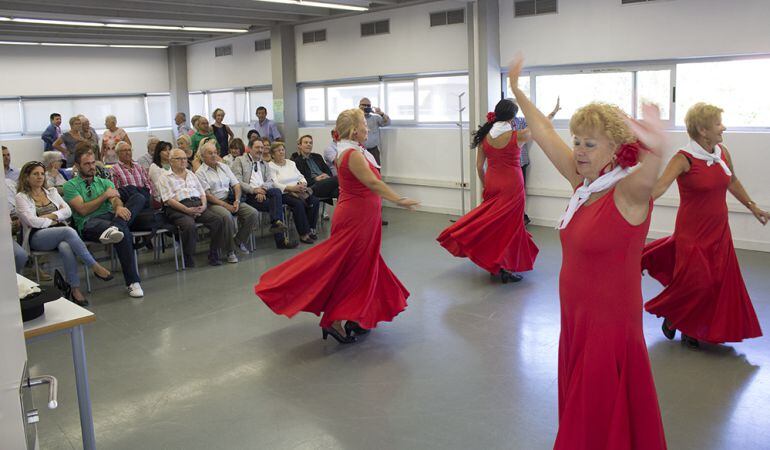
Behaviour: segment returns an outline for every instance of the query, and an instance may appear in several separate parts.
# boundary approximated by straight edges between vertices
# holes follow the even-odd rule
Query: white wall
[[[237,37],[190,45],[187,49],[188,88],[192,91],[201,90],[243,87],[261,85],[268,85],[272,84],[271,61],[271,51],[254,52],[254,41],[270,38],[270,32],[264,32],[255,34],[248,34]],[[215,58],[215,47],[229,45],[233,45],[233,55]]]
[[[465,24],[429,27],[429,13],[465,7],[463,2],[445,1],[307,24],[296,27],[297,58],[297,81],[302,82],[382,75],[442,71],[467,70],[467,33]],[[360,23],[390,19],[390,34],[365,37],[360,36]],[[326,28],[327,41],[308,44],[302,44],[302,32]]]
[[[530,217],[536,224],[555,226],[559,217],[563,212],[571,192],[569,185],[554,168],[539,148],[534,144],[530,151],[530,164],[527,186],[528,195],[527,210]],[[735,172],[753,199],[765,210],[770,210],[770,184],[767,180],[766,169],[768,165],[767,149],[770,145],[770,135],[759,133],[729,133],[725,134],[724,145],[731,151]],[[752,214],[728,193],[729,219],[736,248],[770,251],[770,227],[763,227]],[[674,227],[677,208],[679,204],[677,187],[675,182],[664,196],[655,203],[650,230],[650,237],[659,237],[671,234]],[[688,139],[685,132],[669,132],[670,147],[664,159],[666,164],[678,148],[687,143]],[[560,135],[568,142],[570,138],[568,130],[559,130]]]
[[[620,0],[559,0],[559,14],[519,18],[513,18],[513,0],[500,0],[500,15],[501,61],[506,62],[512,59],[517,51],[522,51],[529,66],[625,61],[770,52],[770,32],[766,0],[744,0],[733,2],[718,0],[688,0],[660,1],[622,6]]]
[[[86,48],[22,46],[2,45],[0,49],[0,59],[3,63],[3,68],[0,72],[0,96],[70,95],[169,92],[167,53],[165,49]]]

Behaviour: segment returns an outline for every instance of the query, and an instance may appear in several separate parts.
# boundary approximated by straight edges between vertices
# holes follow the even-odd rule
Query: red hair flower
[[[496,116],[494,112],[489,112],[486,117],[488,123],[492,123],[496,122]]]
[[[340,140],[340,136],[336,129],[332,130],[332,138],[334,142],[338,142]]]
[[[635,142],[621,145],[616,154],[616,160],[619,166],[625,169],[626,168],[636,165],[639,161],[639,152],[647,149],[641,142],[637,141]]]

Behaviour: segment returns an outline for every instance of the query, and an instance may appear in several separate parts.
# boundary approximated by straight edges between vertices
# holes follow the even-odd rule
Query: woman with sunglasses
[[[88,266],[97,278],[107,281],[113,278],[110,271],[99,264],[89,251],[76,231],[65,223],[71,216],[71,210],[68,204],[64,201],[55,188],[47,188],[44,164],[37,162],[28,162],[22,167],[17,186],[16,202],[18,215],[23,227],[24,249],[34,251],[59,251],[65,270],[65,279],[71,289],[70,300],[84,307],[89,304],[83,292],[79,289],[80,283],[76,256]]]

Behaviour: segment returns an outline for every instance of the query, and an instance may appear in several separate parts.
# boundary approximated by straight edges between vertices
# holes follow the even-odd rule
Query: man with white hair
[[[147,153],[142,155],[136,162],[147,171],[148,171],[153,162],[155,148],[160,141],[156,136],[150,135],[147,141]]]

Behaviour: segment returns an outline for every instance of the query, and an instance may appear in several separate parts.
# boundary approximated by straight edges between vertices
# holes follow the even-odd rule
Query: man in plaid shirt
[[[128,186],[134,186],[140,189],[145,188],[149,191],[150,197],[154,201],[157,197],[154,186],[151,182],[145,169],[132,159],[132,146],[126,142],[122,141],[116,145],[116,151],[118,156],[119,162],[112,166],[112,179],[116,189]]]

